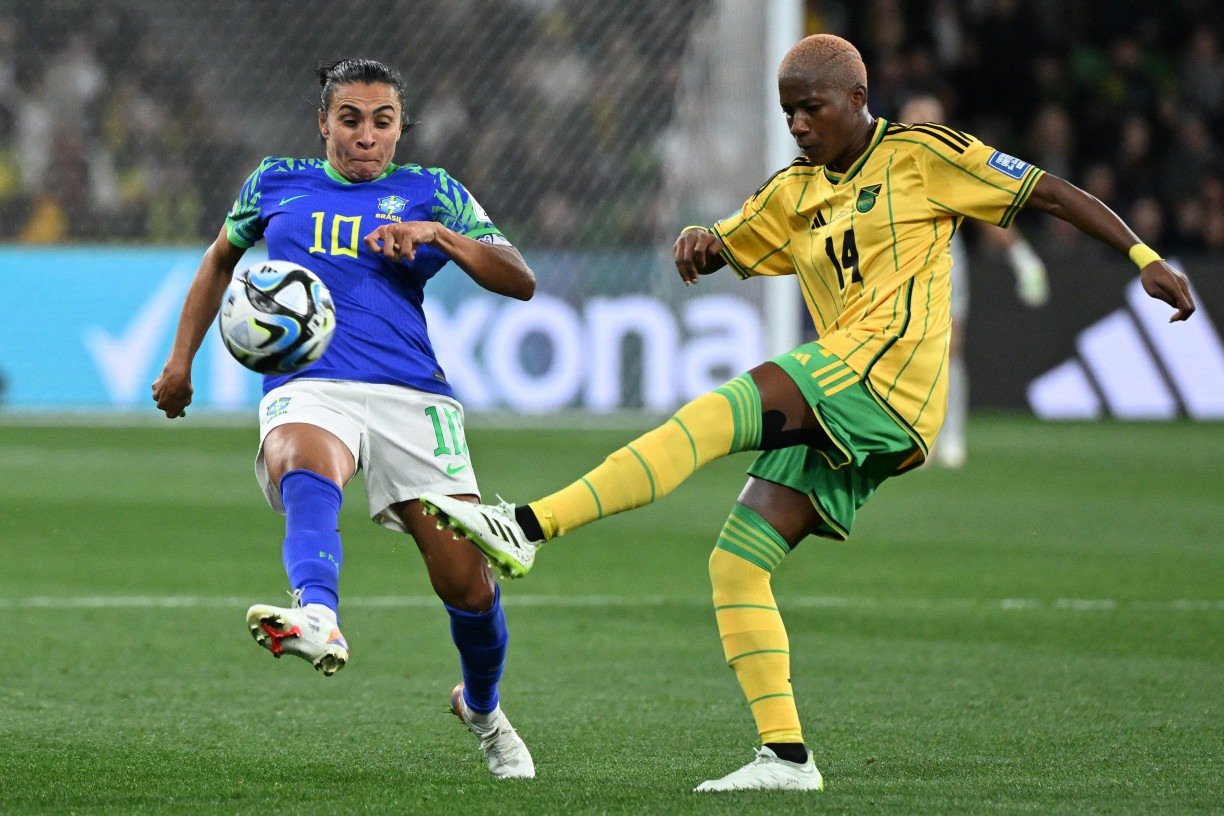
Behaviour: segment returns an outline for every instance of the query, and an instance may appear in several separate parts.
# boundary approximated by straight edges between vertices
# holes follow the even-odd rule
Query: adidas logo
[[[1188,322],[1168,324],[1169,306],[1146,295],[1138,278],[1126,287],[1126,305],[1080,333],[1075,356],[1031,382],[1027,390],[1029,405],[1039,418],[1059,420],[1092,419],[1108,416],[1129,420],[1171,419],[1183,415],[1202,420],[1224,420],[1224,344],[1191,286],[1198,309]]]

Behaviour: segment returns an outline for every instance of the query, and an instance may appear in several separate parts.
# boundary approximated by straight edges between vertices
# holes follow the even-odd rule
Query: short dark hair
[[[400,73],[381,62],[362,58],[347,58],[320,62],[317,67],[316,72],[321,86],[320,110],[326,114],[328,110],[336,88],[340,86],[356,83],[370,84],[381,83],[389,85],[395,92],[401,104],[402,130],[407,131],[411,126],[408,116],[405,81]]]

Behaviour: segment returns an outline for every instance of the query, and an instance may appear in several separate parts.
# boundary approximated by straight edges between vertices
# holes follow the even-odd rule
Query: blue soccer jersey
[[[369,182],[353,183],[340,176],[325,160],[267,157],[248,178],[226,219],[227,238],[233,245],[247,249],[262,238],[267,242],[268,259],[294,262],[316,273],[330,290],[336,307],[337,325],[330,345],[318,362],[298,373],[264,377],[264,393],[295,377],[348,380],[399,385],[448,396],[454,396],[429,340],[422,304],[424,285],[450,258],[443,252],[429,245],[418,246],[413,262],[393,262],[365,247],[363,237],[386,222],[435,221],[463,236],[492,243],[508,243],[467,190],[442,169],[392,164],[382,176]]]

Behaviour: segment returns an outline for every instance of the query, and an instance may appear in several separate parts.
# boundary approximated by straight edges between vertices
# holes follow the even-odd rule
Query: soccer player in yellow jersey
[[[762,450],[711,555],[709,566],[720,639],[753,714],[763,746],[751,763],[721,778],[704,782],[696,790],[822,790],[823,781],[804,742],[790,681],[788,639],[771,591],[770,572],[809,534],[845,540],[858,509],[884,480],[923,463],[944,418],[950,323],[950,238],[966,216],[1007,227],[1025,206],[1060,217],[1136,262],[1146,293],[1173,306],[1172,321],[1185,320],[1195,311],[1186,280],[1149,248],[1107,207],[1071,184],[941,124],[894,124],[869,113],[866,68],[853,44],[824,33],[802,39],[783,59],[778,76],[781,107],[802,155],[767,181],[737,212],[710,227],[686,227],[674,245],[675,264],[686,285],[727,265],[741,277],[791,275],[797,278],[819,337],[686,404],[664,424],[610,455],[601,465],[562,490],[525,506],[467,504],[429,493],[420,497],[427,510],[467,536],[508,576],[525,575],[541,543],[603,517],[643,505],[663,496],[708,461],[739,451]]]

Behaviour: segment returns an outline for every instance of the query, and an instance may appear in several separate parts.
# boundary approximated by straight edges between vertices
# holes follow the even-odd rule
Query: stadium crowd
[[[14,2],[0,11],[0,240],[39,244],[81,241],[193,242],[216,230],[217,212],[223,212],[233,195],[232,188],[219,198],[214,168],[220,165],[216,154],[241,148],[206,112],[209,101],[192,80],[190,57],[172,44],[157,40],[129,4],[70,2],[44,4]]]
[[[809,29],[840,32],[858,44],[869,66],[872,109],[889,118],[915,93],[935,92],[943,101],[950,123],[1056,174],[1073,178],[1120,213],[1147,242],[1169,252],[1224,252],[1224,8],[1209,0],[1155,4],[1060,0],[871,0],[867,3],[809,2]],[[195,243],[211,235],[247,169],[258,159],[238,128],[222,126],[217,97],[231,89],[200,82],[200,62],[216,57],[156,37],[137,2],[16,2],[0,8],[0,240],[34,243],[106,240]],[[684,50],[641,41],[628,28],[635,15],[663,15],[656,4],[635,0],[614,24],[593,32],[580,17],[582,3],[491,0],[479,7],[460,3],[448,21],[450,37],[463,37],[465,13],[492,16],[501,7],[528,41],[554,44],[514,56],[510,70],[485,80],[448,70],[421,94],[421,125],[411,137],[411,159],[423,163],[443,154],[456,176],[468,184],[526,246],[644,244],[658,240],[659,147]],[[1053,239],[1078,240],[1051,219]],[[709,2],[688,0],[686,13],[702,14]],[[538,194],[523,195],[522,179],[533,179]],[[297,71],[306,87],[312,65]]]

